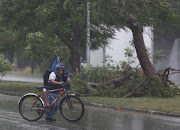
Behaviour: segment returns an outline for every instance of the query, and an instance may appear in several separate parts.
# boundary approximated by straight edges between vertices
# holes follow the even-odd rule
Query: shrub
[[[11,64],[8,59],[6,59],[5,60],[4,55],[0,54],[0,73],[2,77],[8,72],[6,71],[11,71],[14,66],[14,64]]]
[[[32,70],[33,69],[29,66],[27,66],[24,70],[24,72],[31,72]]]

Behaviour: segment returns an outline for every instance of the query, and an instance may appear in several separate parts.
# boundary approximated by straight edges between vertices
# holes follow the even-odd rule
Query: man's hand
[[[61,82],[57,82],[57,84],[61,85],[65,82],[62,81]]]
[[[67,78],[67,81],[70,82],[70,78]]]
[[[64,81],[58,82],[53,79],[50,80],[52,84],[56,84],[61,85],[65,82],[62,82]]]

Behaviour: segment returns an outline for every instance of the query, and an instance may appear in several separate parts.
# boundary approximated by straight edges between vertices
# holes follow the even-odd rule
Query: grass
[[[103,97],[82,97],[82,98],[84,102],[93,103],[91,102],[96,103],[105,104],[119,107],[120,108],[140,109],[145,110],[149,110],[165,112],[170,113],[176,114],[180,114],[180,103],[179,105],[180,95],[179,97],[178,95],[171,98],[165,98],[147,97],[129,98],[124,98],[126,99],[121,98],[117,98]]]
[[[81,97],[82,101],[88,103],[96,103],[114,106],[116,106],[120,108],[140,109],[145,110],[151,110],[165,112],[175,114],[180,114],[180,102],[179,104],[180,99],[180,95],[177,95],[171,98],[164,98],[148,97],[130,98],[124,98],[126,99],[120,98],[102,97]],[[34,87],[38,85],[41,86],[44,84],[38,83],[30,83],[18,82],[0,81],[0,90],[12,92],[20,94],[33,93],[39,93],[41,92]]]
[[[4,91],[13,92],[18,94],[22,94],[20,95],[27,93],[37,93],[40,91],[35,88],[37,86],[41,86],[44,84],[40,83],[32,83],[22,82],[6,81],[0,81],[0,90]]]

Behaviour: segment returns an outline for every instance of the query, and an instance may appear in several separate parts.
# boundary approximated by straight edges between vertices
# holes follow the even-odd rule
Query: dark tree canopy
[[[59,0],[55,1],[49,0],[1,0],[0,8],[1,22],[5,27],[17,30],[22,32],[25,34],[39,32],[45,34],[50,37],[54,37],[55,34],[69,49],[71,53],[69,60],[73,72],[80,68],[80,54],[82,50],[86,47],[86,40],[87,18],[87,1],[81,0]],[[170,26],[170,25],[175,26],[179,25],[179,12],[172,8],[172,1],[162,0],[91,0],[90,8],[91,14],[90,20],[91,24],[91,44],[92,49],[97,48],[103,44],[108,44],[108,38],[112,38],[115,29],[118,29],[127,27],[131,29],[134,37],[134,43],[141,66],[146,75],[153,78],[154,73],[154,69],[150,62],[146,52],[143,38],[142,33],[142,27],[145,26],[159,27]]]

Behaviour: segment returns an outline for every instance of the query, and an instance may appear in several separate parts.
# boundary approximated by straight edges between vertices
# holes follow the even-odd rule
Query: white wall
[[[93,67],[99,66],[103,66],[103,60],[104,56],[103,52],[103,48],[99,48],[98,50],[92,51],[91,49],[90,54],[90,63],[92,66]]]
[[[114,61],[114,64],[119,63],[121,61],[127,61],[127,58],[125,56],[125,48],[130,47],[130,41],[134,40],[133,39],[133,36],[131,30],[127,29],[126,30],[126,31],[122,29],[120,31],[116,31],[115,39],[111,39],[111,44],[109,46],[111,47],[107,47],[106,50],[106,55],[107,55],[111,56],[113,61]],[[148,27],[145,27],[143,33],[145,43],[146,47],[150,48],[151,50],[152,46],[152,28]],[[134,66],[132,67],[136,67],[139,63],[138,59],[136,59],[136,63],[132,65]],[[135,55],[133,56],[136,56],[136,51],[134,53]]]
[[[114,61],[113,64],[117,64],[121,61],[127,61],[127,58],[125,56],[125,48],[129,47],[130,45],[130,43],[129,42],[133,40],[132,32],[127,27],[126,31],[122,29],[120,31],[116,31],[116,33],[114,39],[110,39],[110,43],[112,43],[107,47],[105,49],[105,56],[109,56],[113,57],[110,59]],[[103,61],[104,57],[103,50],[101,47],[99,50],[94,51],[90,51],[90,63],[93,67],[97,66],[101,66],[103,65]],[[152,28],[148,27],[145,27],[143,33],[145,43],[146,47],[151,48],[149,49],[153,48],[152,37],[153,39]],[[139,62],[137,58],[135,65],[134,63],[133,66],[134,68]],[[136,53],[135,51],[135,55],[136,57]]]

